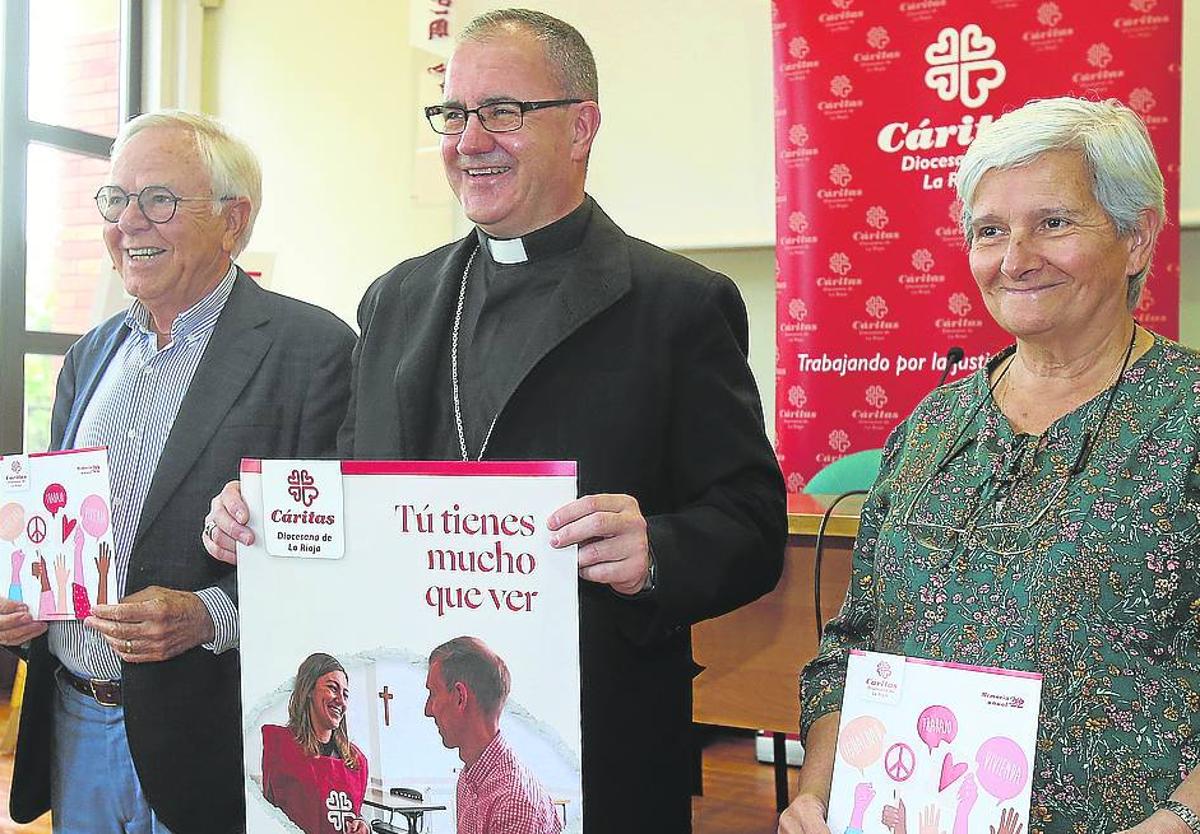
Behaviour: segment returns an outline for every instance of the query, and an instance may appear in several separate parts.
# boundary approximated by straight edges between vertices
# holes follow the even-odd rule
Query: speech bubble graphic
[[[23,506],[16,502],[11,502],[0,508],[0,540],[7,540],[14,544],[16,539],[23,531],[25,514]]]
[[[873,716],[861,716],[852,720],[841,730],[838,743],[839,752],[848,763],[860,770],[864,770],[880,758],[882,751],[886,729],[882,722]]]
[[[1008,800],[1018,795],[1026,786],[1029,780],[1029,763],[1023,750],[1012,738],[997,736],[989,739],[980,746],[976,756],[976,776],[983,788],[1000,802]]]
[[[109,508],[101,496],[93,494],[83,498],[80,509],[80,518],[84,531],[96,539],[100,539],[108,529],[110,521]]]
[[[53,483],[46,487],[43,497],[43,502],[46,509],[50,512],[52,516],[56,516],[57,511],[65,506],[67,501],[67,496],[65,488],[61,484]]]
[[[943,742],[950,743],[957,737],[958,725],[956,716],[948,707],[941,705],[932,705],[922,711],[917,721],[917,733],[921,740],[929,749],[930,753]]]

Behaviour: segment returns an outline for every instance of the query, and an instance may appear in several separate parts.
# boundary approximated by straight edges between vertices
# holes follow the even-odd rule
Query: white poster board
[[[350,692],[345,712],[349,738],[365,757],[368,778],[364,802],[347,813],[406,829],[405,801],[420,809],[423,834],[447,834],[456,830],[456,782],[463,763],[427,713],[427,661],[432,648],[461,635],[481,638],[508,666],[512,687],[500,721],[500,732],[519,761],[551,797],[564,831],[582,832],[578,590],[575,548],[553,549],[544,523],[551,512],[576,497],[575,463],[246,461],[242,465],[242,490],[249,506],[256,544],[240,548],[238,569],[248,833],[340,830],[349,823],[338,817],[338,797],[330,798],[328,829],[319,820],[306,830],[264,796],[264,727],[288,725],[288,702],[300,663],[315,651],[333,655],[344,665]]]

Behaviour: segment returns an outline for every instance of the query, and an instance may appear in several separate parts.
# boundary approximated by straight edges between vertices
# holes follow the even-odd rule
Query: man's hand
[[[83,624],[98,631],[124,662],[149,662],[166,660],[213,639],[215,635],[215,627],[207,608],[195,593],[151,586],[127,597],[116,605],[95,605]]]
[[[0,598],[0,644],[11,646],[20,645],[47,631],[47,623],[34,620],[27,605],[5,598]]]
[[[812,795],[802,793],[796,797],[780,817],[778,828],[778,834],[829,834],[830,830],[826,823],[826,807],[820,799]]]
[[[246,526],[249,519],[249,510],[241,495],[239,481],[235,480],[227,483],[221,492],[212,499],[210,511],[205,518],[204,531],[201,537],[203,545],[212,558],[231,564],[237,565],[236,542],[249,545],[254,542],[253,532]]]
[[[551,545],[557,549],[579,544],[578,559],[579,576],[584,580],[609,585],[620,594],[632,595],[642,590],[648,576],[650,560],[646,521],[636,500],[632,496],[620,494],[598,494],[582,497],[556,510],[549,518],[547,524],[552,533]]]

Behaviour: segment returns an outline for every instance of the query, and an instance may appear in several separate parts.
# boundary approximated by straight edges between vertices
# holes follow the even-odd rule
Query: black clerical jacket
[[[647,598],[624,598],[605,586],[581,581],[581,635],[585,820],[589,832],[687,832],[690,818],[691,624],[736,608],[773,588],[780,574],[786,530],[784,485],[764,429],[760,400],[745,357],[748,339],[745,307],[733,283],[724,276],[626,235],[597,206],[584,238],[519,359],[523,367],[497,416],[486,459],[576,459],[581,493],[631,493],[647,518],[659,585]],[[359,308],[360,339],[355,354],[351,405],[338,442],[341,455],[356,458],[454,459],[459,453],[450,394],[450,333],[463,270],[477,239],[471,236],[395,267],[370,286]]]

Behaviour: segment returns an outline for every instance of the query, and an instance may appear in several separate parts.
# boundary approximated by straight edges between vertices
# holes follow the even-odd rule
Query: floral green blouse
[[[801,675],[802,732],[821,716],[840,709],[848,649],[856,648],[1041,672],[1043,685],[1029,832],[1111,832],[1143,821],[1200,760],[1200,354],[1158,337],[1151,349],[1124,372],[1105,417],[1108,389],[1057,421],[1041,437],[1015,433],[992,401],[985,371],[933,392],[888,439],[880,476],[863,508],[848,593],[839,614],[826,628],[819,653]]]

